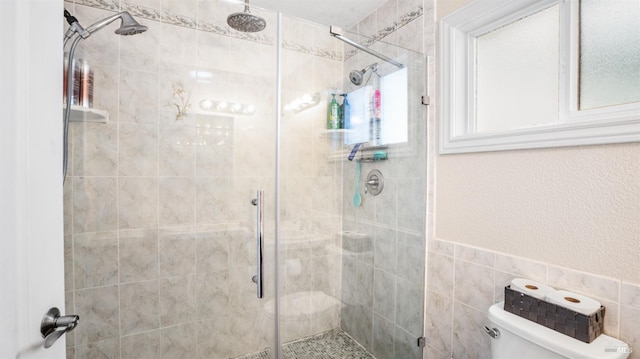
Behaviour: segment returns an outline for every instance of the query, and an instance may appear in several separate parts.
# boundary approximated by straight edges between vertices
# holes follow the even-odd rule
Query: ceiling
[[[281,12],[285,14],[325,25],[335,25],[346,29],[362,20],[380,6],[388,0],[251,0],[249,4],[262,8]]]

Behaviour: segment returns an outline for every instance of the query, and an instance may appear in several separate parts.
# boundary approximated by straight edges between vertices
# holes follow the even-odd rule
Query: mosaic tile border
[[[194,18],[134,4],[124,2],[120,6],[118,0],[75,0],[76,5],[83,5],[110,11],[128,11],[133,15],[144,19],[187,28],[208,32],[216,34],[260,43],[270,45],[274,43],[271,37],[261,34],[255,34],[232,31],[224,27],[221,27],[211,23],[200,21]]]
[[[211,23],[199,21],[193,18],[164,11],[124,2],[120,5],[119,0],[75,0],[75,4],[82,5],[112,11],[128,11],[133,15],[144,19],[197,30],[268,45],[274,45],[274,39],[267,35],[246,33],[231,31],[227,28]],[[295,43],[284,41],[283,46],[284,49],[338,61],[344,61],[358,53],[358,49],[350,49],[343,54],[339,52],[327,49],[309,47],[299,43]],[[423,6],[419,7],[401,16],[398,20],[378,31],[374,37],[366,40],[363,45],[368,47],[383,39],[404,26],[419,18],[423,15]]]
[[[343,61],[343,57],[341,52],[334,51],[325,49],[313,48],[297,43],[283,41],[283,47],[284,49],[298,52],[306,54],[330,59],[339,61]]]

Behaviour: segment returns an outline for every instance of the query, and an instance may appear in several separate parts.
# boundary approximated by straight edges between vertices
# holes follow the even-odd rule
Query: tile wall
[[[637,348],[640,342],[640,285],[623,282],[617,279],[590,274],[527,259],[435,239],[429,242],[428,250],[427,317],[425,331],[428,345],[426,349],[428,358],[491,358],[490,345],[490,338],[481,328],[488,323],[486,312],[490,306],[504,299],[504,288],[515,277],[523,277],[547,284],[557,289],[564,289],[594,298],[606,306],[605,325],[605,334],[623,340],[633,348]],[[630,358],[636,358],[638,353],[632,353]]]
[[[426,95],[426,80],[411,73],[414,89],[409,128],[412,149],[405,153],[400,145],[391,145],[387,150],[389,161],[362,164],[361,181],[371,169],[378,169],[384,174],[384,190],[376,197],[365,194],[361,183],[362,206],[355,208],[352,204],[355,188],[355,166],[353,162],[345,162],[343,185],[343,247],[345,251],[342,260],[342,294],[343,302],[341,327],[378,358],[422,358],[422,351],[417,345],[417,339],[422,336],[425,251],[425,240],[427,184],[427,107],[420,104],[420,95]],[[373,49],[393,58],[409,59],[408,53],[414,52],[419,60],[419,70],[423,74],[427,67],[425,52],[432,52],[432,44],[423,42],[426,32],[432,32],[433,7],[430,2],[411,0],[392,0],[384,4],[350,31],[354,40],[370,45]],[[345,52],[344,79],[351,70],[381,61],[369,55],[354,50],[347,46]],[[347,79],[345,88],[351,90],[352,86]]]
[[[242,9],[223,1],[209,0],[185,1],[133,0],[129,2],[81,0],[64,4],[85,26],[124,8],[150,29],[141,35],[122,37],[114,35],[115,23],[82,42],[82,54],[95,70],[95,106],[110,113],[109,123],[72,123],[71,128],[71,160],[65,187],[65,257],[67,312],[80,314],[82,324],[67,338],[68,358],[227,358],[257,351],[271,344],[273,329],[273,286],[265,286],[266,298],[258,301],[251,278],[255,272],[254,208],[250,203],[257,188],[265,189],[267,202],[267,260],[273,259],[274,178],[275,158],[275,15],[253,10],[268,20],[268,29],[256,36],[239,33],[226,28],[226,15]],[[340,277],[339,254],[325,250],[326,244],[335,242],[340,224],[339,187],[317,193],[313,186],[340,183],[342,167],[325,159],[333,143],[315,132],[324,122],[325,108],[282,118],[282,214],[287,256],[283,281],[286,293],[317,293],[294,296],[285,337],[296,338],[338,327],[340,285],[332,279]],[[284,93],[290,96],[302,89],[327,92],[342,70],[341,44],[327,41],[324,28],[289,20],[284,23],[292,35],[285,39]],[[201,100],[222,100],[255,106],[254,116],[206,112],[200,107]],[[191,104],[184,118],[177,120],[175,104],[182,105],[183,99],[173,93],[182,87]],[[265,265],[268,279],[273,277],[273,268]]]

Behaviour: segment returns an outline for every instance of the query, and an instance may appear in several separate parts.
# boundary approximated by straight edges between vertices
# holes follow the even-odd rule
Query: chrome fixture
[[[492,338],[495,339],[499,339],[500,337],[500,333],[498,329],[496,328],[492,328],[492,329],[486,326],[483,327],[483,328],[486,333]]]
[[[257,260],[257,271],[256,275],[252,277],[252,281],[257,284],[257,298],[263,298],[263,288],[262,284],[263,278],[263,250],[264,228],[264,190],[257,190],[257,197],[251,201],[252,205],[256,206],[257,217],[256,224]]]
[[[365,186],[365,194],[369,193],[374,196],[376,196],[381,193],[384,187],[384,178],[382,174],[379,170],[375,169],[369,172],[364,182]]]
[[[105,26],[118,19],[121,19],[121,26],[114,32],[119,35],[134,35],[146,31],[148,27],[140,24],[126,11],[118,13],[98,21],[87,28],[86,29],[81,26],[78,20],[65,9],[64,12],[65,17],[70,26],[65,35],[65,42],[77,33],[84,39],[88,38],[93,33],[99,30]]]
[[[378,65],[377,63],[373,63],[373,64],[367,66],[361,70],[354,70],[350,72],[349,77],[350,80],[354,85],[359,86],[362,84],[365,74],[370,70],[373,70],[371,71],[376,73]]]
[[[131,16],[128,12],[124,11],[106,18],[102,19],[88,27],[86,30],[91,34],[99,30],[117,19],[121,19],[121,23],[119,28],[114,31],[116,34],[125,36],[138,34],[147,31],[148,27],[140,24]]]
[[[47,348],[51,347],[62,335],[73,330],[77,325],[79,321],[79,315],[73,315],[61,316],[58,308],[54,307],[49,309],[42,319],[40,331],[42,336],[45,340],[44,347]]]
[[[386,56],[379,53],[343,36],[343,31],[341,28],[334,26],[330,26],[330,35],[335,37],[340,40],[346,43],[374,56],[391,64],[399,68],[403,68],[404,65]]]
[[[65,9],[64,12],[64,16],[70,26],[66,33],[64,38],[65,44],[67,40],[71,38],[75,34],[79,34],[82,38],[86,38],[91,34],[87,31],[80,25],[78,19],[73,16]]]
[[[66,178],[68,162],[68,134],[71,105],[71,101],[73,90],[73,72],[71,68],[76,48],[80,40],[88,38],[92,34],[118,19],[122,20],[119,28],[114,31],[119,35],[132,35],[141,33],[147,30],[148,27],[140,24],[126,11],[118,13],[98,21],[91,25],[85,29],[79,24],[78,20],[65,9],[63,14],[70,26],[64,36],[63,49],[65,49],[68,41],[73,38],[73,41],[69,51],[67,70],[67,94],[64,120],[63,143],[63,184]]]
[[[258,32],[263,30],[266,26],[266,21],[261,17],[254,15],[250,13],[249,0],[245,0],[245,6],[243,12],[237,12],[232,14],[227,17],[227,24],[232,28],[238,31],[245,32]]]

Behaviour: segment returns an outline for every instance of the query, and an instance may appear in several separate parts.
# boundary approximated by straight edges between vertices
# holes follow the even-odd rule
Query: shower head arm
[[[89,34],[93,33],[97,31],[111,23],[116,20],[122,17],[125,12],[121,12],[100,20],[91,25],[86,29]]]
[[[369,70],[376,72],[378,67],[378,63],[374,63],[372,64],[371,64],[362,69],[361,71],[363,75]]]

